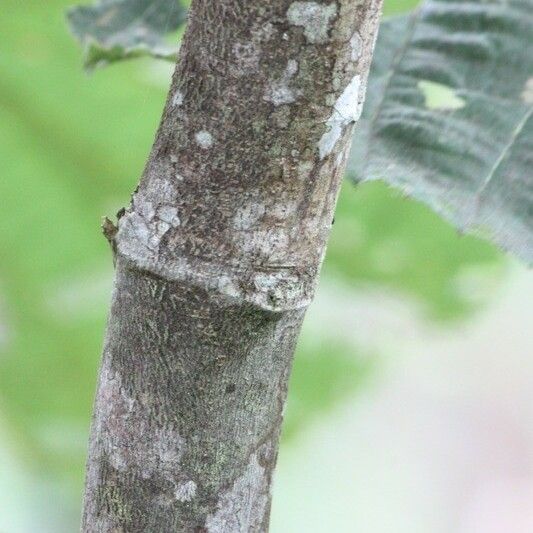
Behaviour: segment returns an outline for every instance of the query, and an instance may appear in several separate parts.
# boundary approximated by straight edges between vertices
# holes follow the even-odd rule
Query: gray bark
[[[325,2],[234,0],[195,0],[161,124],[148,162],[130,207],[120,215],[117,228],[105,226],[116,255],[116,279],[98,386],[90,444],[82,528],[83,532],[262,532],[268,529],[271,485],[293,352],[305,310],[312,299],[329,232],[353,127],[360,115],[379,14],[381,0],[341,0]]]

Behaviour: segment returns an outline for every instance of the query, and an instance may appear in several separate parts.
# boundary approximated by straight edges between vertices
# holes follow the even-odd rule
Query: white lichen
[[[162,239],[170,229],[172,227],[176,227],[180,225],[180,221],[177,213],[171,218],[169,218],[168,207],[163,205],[158,211],[146,216],[142,211],[135,211],[128,214],[122,222],[121,226],[122,238],[126,232],[133,237],[137,237],[139,244],[151,250],[156,251],[160,244]],[[167,220],[159,218],[160,213]]]
[[[268,505],[268,478],[264,469],[260,464],[256,454],[252,454],[248,465],[240,477],[235,480],[232,487],[219,498],[216,512],[207,517],[206,524],[208,533],[229,533],[259,531]]]
[[[320,139],[318,146],[320,158],[323,159],[332,152],[338,140],[341,138],[344,128],[349,124],[357,121],[360,117],[362,109],[361,78],[359,75],[355,75],[334,104],[332,113],[326,124],[327,130]]]
[[[300,280],[297,274],[291,274],[284,272],[270,272],[266,273],[259,273],[254,276],[254,283],[257,289],[266,294],[267,294],[269,299],[274,302],[298,297],[301,292],[301,285]]]
[[[108,357],[106,357],[102,366],[100,380],[97,409],[97,423],[95,427],[97,438],[112,467],[119,471],[131,470],[144,479],[155,477],[166,479],[172,483],[179,467],[184,450],[185,442],[175,430],[169,427],[152,427],[149,419],[139,414],[144,411],[139,408],[137,399],[130,397],[119,374],[111,371]],[[150,434],[150,440],[145,436]]]
[[[197,132],[195,136],[195,139],[197,143],[201,148],[206,149],[210,148],[213,144],[214,142],[213,137],[209,132],[205,130],[200,130],[202,131]]]
[[[135,195],[133,199],[132,210],[128,211],[119,221],[119,232],[117,238],[122,251],[128,256],[139,257],[152,256],[157,253],[161,241],[168,231],[181,225],[177,209],[173,205],[177,192],[175,184],[162,176],[151,181],[147,189]]]
[[[305,180],[308,178],[314,167],[314,163],[313,161],[305,160],[306,159],[302,160],[298,163],[298,178],[301,180]]]
[[[288,61],[285,71],[282,76],[278,79],[272,82],[268,88],[264,97],[264,100],[272,103],[276,106],[293,103],[301,93],[297,90],[290,87],[289,84],[296,74],[298,70],[298,62],[292,59]]]
[[[363,42],[361,37],[357,31],[352,36],[350,40],[351,53],[351,57],[352,61],[357,61],[360,57],[362,52],[362,48]]]
[[[319,44],[327,42],[331,22],[337,16],[337,5],[335,2],[330,4],[323,4],[311,1],[310,2],[302,1],[297,1],[292,3],[287,12],[287,18],[290,24],[303,27],[305,37],[309,43]]]
[[[177,500],[183,503],[189,502],[196,496],[197,486],[195,482],[191,480],[188,481],[183,483],[178,484],[175,490],[174,495]]]
[[[167,230],[171,227],[178,227],[181,223],[181,222],[178,216],[178,211],[175,207],[167,205],[163,205],[158,209],[157,214],[160,220],[168,224],[169,226]]]
[[[238,287],[235,280],[229,276],[221,274],[218,281],[218,289],[220,293],[230,297],[235,298],[241,296],[241,292]]]
[[[252,35],[262,41],[267,41],[271,39],[275,35],[276,31],[275,27],[272,23],[269,22],[265,23],[261,23],[258,29],[252,31]]]
[[[172,99],[172,104],[173,106],[178,107],[182,105],[184,100],[184,96],[182,92],[181,94],[181,91],[177,90]]]

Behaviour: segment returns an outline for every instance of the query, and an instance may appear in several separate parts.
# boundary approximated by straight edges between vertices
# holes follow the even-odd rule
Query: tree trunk
[[[107,225],[106,231],[116,253],[116,278],[95,405],[88,464],[82,531],[87,532],[262,532],[268,529],[271,484],[293,352],[305,311],[313,296],[355,123],[360,114],[377,26],[381,0],[347,0],[306,2],[283,0],[194,0],[163,117],[149,160],[130,207],[121,214],[117,228]]]

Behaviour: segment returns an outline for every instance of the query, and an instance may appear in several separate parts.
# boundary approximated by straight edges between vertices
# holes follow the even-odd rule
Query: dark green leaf
[[[168,44],[164,39],[168,33],[176,30],[186,19],[186,10],[179,0],[103,0],[92,6],[78,6],[69,10],[68,19],[72,31],[85,47],[85,65],[89,68],[123,59],[148,55],[168,59],[175,59],[178,45]]]
[[[533,33],[533,0],[427,0],[411,19],[403,17],[384,21],[378,41],[363,118],[354,141],[348,173],[357,181],[383,179],[426,203],[450,220],[462,231],[471,231],[492,237],[499,245],[529,262],[533,262],[533,55],[530,44]]]

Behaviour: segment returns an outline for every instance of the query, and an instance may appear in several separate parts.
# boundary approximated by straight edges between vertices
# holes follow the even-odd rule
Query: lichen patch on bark
[[[176,191],[172,182],[162,177],[152,182],[150,188],[144,196],[135,195],[133,199],[134,210],[128,212],[119,220],[119,230],[116,240],[127,247],[132,247],[125,253],[140,255],[156,253],[162,239],[170,229],[178,227],[181,223],[177,208],[171,203]]]
[[[322,159],[331,154],[337,142],[342,136],[344,128],[348,125],[355,122],[359,119],[362,109],[362,96],[365,92],[361,90],[361,75],[355,75],[338,98],[333,106],[332,112],[326,123],[328,129],[323,135],[320,140],[318,146],[320,157]]]
[[[259,462],[257,453],[253,453],[250,457],[249,463],[243,472],[226,492],[222,493],[218,501],[216,511],[207,517],[206,526],[208,533],[244,533],[261,531],[269,503],[269,478],[264,468]]]
[[[183,103],[183,94],[180,92],[182,91],[177,90],[172,98],[172,105],[175,106],[181,106]]]
[[[175,474],[185,449],[185,441],[176,430],[169,427],[163,428],[151,428],[150,423],[139,414],[138,400],[130,396],[123,385],[120,375],[112,371],[109,362],[105,360],[101,370],[97,408],[100,422],[95,429],[98,442],[113,468],[122,472],[130,470],[144,479],[159,476],[173,483]],[[148,440],[145,435],[151,435]]]
[[[291,4],[287,13],[287,18],[290,24],[297,26],[303,27],[305,36],[308,42],[315,44],[319,44],[327,42],[330,28],[332,20],[336,17],[337,11],[337,3],[324,4],[312,1],[296,1]]]
[[[178,484],[174,493],[176,500],[177,500],[183,503],[191,501],[195,497],[197,489],[197,486],[195,482],[191,480]]]
[[[363,42],[359,32],[355,31],[350,40],[351,52],[351,57],[352,61],[357,61],[361,55],[362,51]]]
[[[210,148],[213,144],[214,140],[212,134],[205,130],[201,130],[195,134],[195,139],[198,145],[205,149]]]
[[[284,72],[280,79],[273,81],[267,89],[264,99],[274,104],[274,106],[279,106],[285,104],[290,104],[296,101],[301,92],[297,89],[290,87],[291,80],[296,74],[298,70],[298,63],[294,59],[290,59]]]

